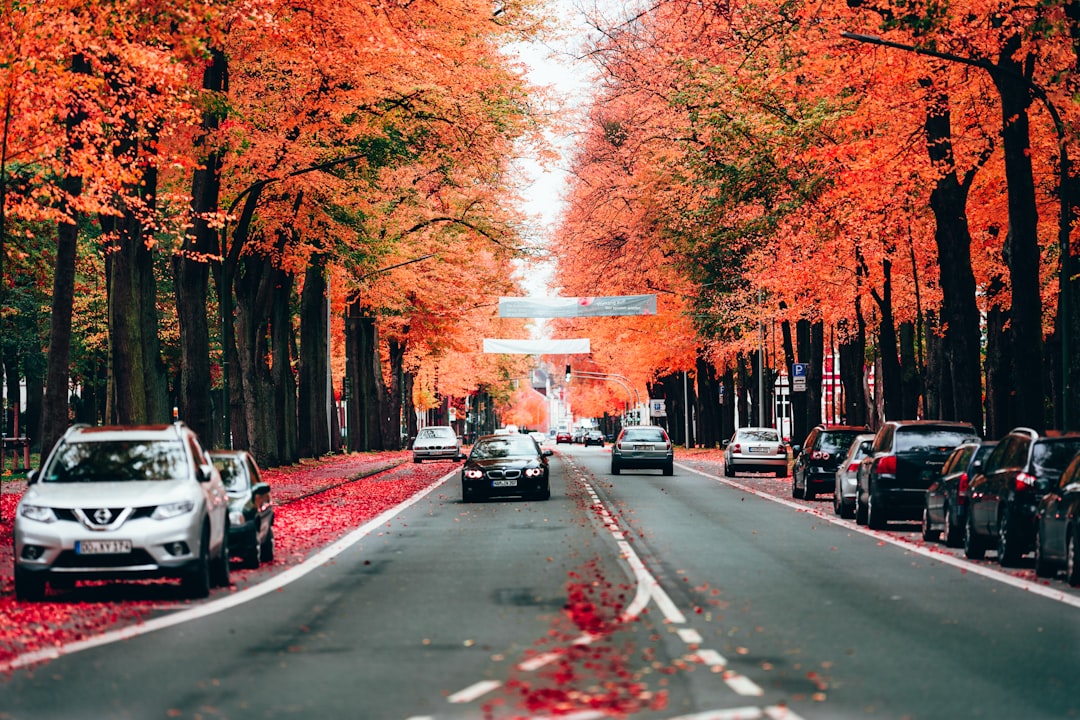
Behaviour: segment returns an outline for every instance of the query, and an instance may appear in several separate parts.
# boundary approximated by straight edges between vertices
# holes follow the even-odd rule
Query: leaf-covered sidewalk
[[[298,563],[350,531],[423,490],[458,466],[450,463],[412,464],[409,451],[334,456],[289,467],[264,470],[264,479],[270,484],[276,505],[274,562],[252,570],[232,569],[232,587],[213,591],[212,597],[236,591],[272,573]],[[0,508],[0,671],[7,670],[10,662],[19,655],[52,646],[59,646],[184,607],[191,602],[183,597],[176,581],[141,581],[117,583],[81,583],[74,591],[50,592],[43,603],[19,603],[14,599],[12,521],[16,505],[25,487],[24,480],[4,480]]]

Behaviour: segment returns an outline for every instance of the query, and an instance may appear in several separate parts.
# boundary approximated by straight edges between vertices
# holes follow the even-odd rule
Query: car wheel
[[[228,527],[226,526],[218,556],[212,562],[210,568],[212,584],[217,587],[227,587],[230,583],[230,553],[228,545]]]
[[[611,463],[610,471],[612,475],[619,475],[621,471],[620,465],[613,459]]]
[[[274,544],[275,546],[273,529],[271,528],[268,532],[265,539],[261,545],[260,552],[260,558],[262,562],[271,563],[274,561]]]
[[[807,483],[803,491],[803,498],[808,501],[813,501],[816,497],[816,491],[812,490]]]
[[[783,478],[788,477],[789,471],[787,467],[776,470],[775,475],[778,478]]]
[[[674,471],[673,464],[673,460],[669,460],[663,469],[663,475],[668,476],[672,476]]]
[[[921,531],[922,539],[927,542],[935,542],[939,540],[941,535],[940,531],[934,530],[930,521],[928,508],[924,507],[922,512]]]
[[[14,570],[15,592],[16,599],[20,601],[35,602],[43,600],[46,592],[47,579],[45,573],[37,573],[17,567]]]
[[[944,528],[945,546],[952,548],[957,548],[963,546],[963,538],[961,530],[956,524],[950,505],[947,502],[944,507],[944,516],[945,514]]]
[[[842,503],[841,494],[838,490],[834,489],[833,502],[833,508],[835,516],[842,516]]]
[[[724,465],[724,476],[728,478],[735,477],[735,474],[731,467],[729,463],[725,460]]]
[[[1074,531],[1069,533],[1067,537],[1066,554],[1066,580],[1070,586],[1076,587],[1080,586],[1080,557],[1077,556],[1080,551],[1080,544],[1077,537],[1080,531]]]
[[[963,544],[965,557],[969,559],[982,559],[985,554],[985,547],[983,541],[977,534],[974,528],[973,521],[970,516],[965,524],[964,533],[964,540]]]
[[[206,598],[209,594],[210,586],[209,540],[209,530],[204,530],[200,546],[199,557],[195,564],[184,577],[182,581],[182,589],[189,598]]]
[[[797,474],[792,474],[792,497],[796,499],[802,499],[804,496],[804,490],[798,486],[798,481]]]
[[[853,519],[855,516],[855,508],[854,503],[846,503],[841,500],[840,513],[841,518],[846,519]]]
[[[1035,557],[1034,569],[1037,577],[1044,578],[1049,578],[1056,575],[1056,567],[1046,559],[1043,547],[1043,532],[1041,522],[1036,526],[1035,549],[1034,551]]]
[[[1014,523],[1009,520],[1009,511],[1005,509],[998,521],[997,554],[999,564],[1004,567],[1014,567],[1019,564],[1021,554],[1016,540]]]
[[[257,534],[254,534],[251,540],[250,546],[241,554],[242,566],[246,568],[257,568],[261,563],[261,547],[258,541]]]
[[[867,524],[869,528],[877,530],[885,529],[887,522],[887,518],[885,513],[885,509],[882,505],[880,498],[876,498],[871,488],[868,494],[867,513]]]
[[[855,520],[858,525],[866,525],[868,520],[866,505],[862,502],[861,493],[857,490],[855,509]]]

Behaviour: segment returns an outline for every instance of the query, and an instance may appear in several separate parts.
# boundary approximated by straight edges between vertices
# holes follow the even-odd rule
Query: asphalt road
[[[552,499],[547,502],[499,501],[463,505],[457,475],[406,509],[365,529],[362,537],[308,573],[259,596],[231,595],[229,608],[119,642],[93,647],[0,679],[0,719],[97,718],[389,718],[631,717],[724,720],[759,718],[1063,718],[1080,716],[1080,608],[886,541],[882,536],[805,511],[805,504],[771,500],[678,465],[672,478],[653,470],[607,475],[609,456],[604,449],[561,446],[552,463]]]

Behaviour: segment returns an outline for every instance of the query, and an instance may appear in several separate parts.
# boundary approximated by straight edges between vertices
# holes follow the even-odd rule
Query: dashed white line
[[[738,694],[744,696],[763,696],[763,689],[747,677],[733,671],[725,671],[722,676],[726,684],[734,691]]]
[[[704,664],[710,667],[727,667],[727,660],[715,650],[707,649],[701,649],[696,651],[697,658]]]
[[[458,704],[471,702],[476,699],[496,689],[501,686],[501,682],[492,680],[486,680],[474,684],[448,696],[448,702]]]
[[[733,708],[696,713],[677,717],[670,720],[760,720],[765,717],[774,720],[802,720],[799,716],[784,706],[771,706],[764,708],[750,706],[752,707]]]
[[[689,645],[701,645],[703,642],[703,638],[695,629],[689,628],[679,628],[677,633],[684,642]]]

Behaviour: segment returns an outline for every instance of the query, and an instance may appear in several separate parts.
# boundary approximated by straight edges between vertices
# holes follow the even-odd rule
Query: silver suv
[[[212,585],[229,585],[228,500],[220,475],[194,433],[182,423],[152,426],[71,427],[55,446],[40,470],[29,473],[29,485],[17,508],[14,529],[16,597],[21,600],[43,599],[47,584],[60,588],[72,588],[77,579],[179,578],[188,597],[206,597]]]

